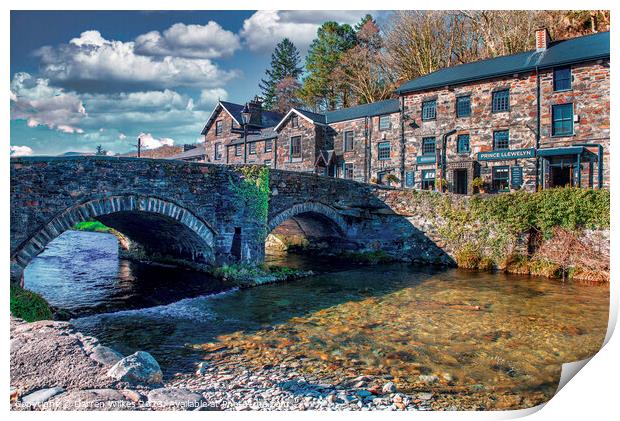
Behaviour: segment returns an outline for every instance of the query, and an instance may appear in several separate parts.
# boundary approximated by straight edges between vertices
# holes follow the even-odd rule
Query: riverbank
[[[345,411],[374,410],[463,410],[500,409],[532,406],[544,401],[544,395],[534,401],[515,394],[479,393],[475,395],[455,394],[456,390],[439,393],[425,391],[407,394],[399,392],[393,382],[378,383],[369,376],[360,376],[350,381],[337,384],[323,382],[302,373],[292,365],[282,366],[245,367],[236,363],[198,363],[196,373],[179,374],[168,381],[145,384],[119,380],[110,376],[110,370],[121,358],[115,351],[101,345],[96,338],[83,335],[66,322],[41,321],[30,323],[11,317],[11,410],[341,410]]]

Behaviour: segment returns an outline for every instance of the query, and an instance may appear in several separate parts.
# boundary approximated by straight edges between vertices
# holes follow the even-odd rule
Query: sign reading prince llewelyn
[[[535,157],[536,148],[529,148],[527,149],[503,150],[499,151],[479,152],[478,155],[478,161],[485,161],[506,160],[524,158],[530,158]]]

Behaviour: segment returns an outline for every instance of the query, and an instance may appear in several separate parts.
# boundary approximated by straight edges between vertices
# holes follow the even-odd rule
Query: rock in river
[[[160,367],[156,360],[147,352],[139,351],[129,356],[123,358],[110,368],[107,374],[111,377],[121,381],[125,381],[131,383],[149,383],[147,384],[162,383],[163,374]]]
[[[384,394],[395,393],[397,389],[396,388],[395,384],[392,382],[388,382],[383,386],[382,391]]]

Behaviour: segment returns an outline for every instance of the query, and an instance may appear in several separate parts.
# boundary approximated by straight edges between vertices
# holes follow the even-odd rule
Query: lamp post
[[[244,156],[244,164],[247,163],[247,127],[250,121],[251,116],[251,112],[250,111],[247,103],[246,103],[243,108],[241,112],[242,121],[243,125],[243,134]]]

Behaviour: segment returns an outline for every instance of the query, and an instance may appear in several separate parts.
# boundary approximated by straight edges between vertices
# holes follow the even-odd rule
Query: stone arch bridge
[[[356,182],[296,172],[270,170],[270,195],[267,221],[257,220],[247,203],[239,197],[234,186],[241,182],[242,173],[236,167],[165,160],[107,157],[30,157],[11,159],[10,169],[11,231],[10,247],[11,280],[19,281],[25,267],[55,238],[81,221],[97,220],[115,229],[148,252],[211,265],[219,265],[235,261],[257,263],[263,261],[265,234],[292,220],[299,226],[319,234],[327,232],[351,250],[381,249],[399,258],[446,264],[452,263],[450,257],[431,240],[427,224],[418,217],[396,213],[385,197],[395,191]]]

